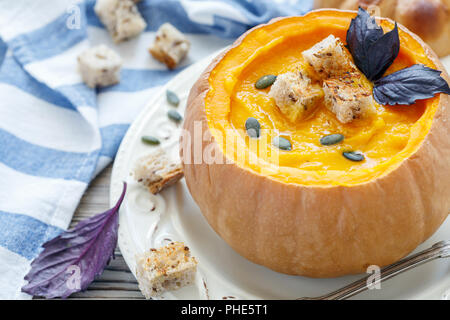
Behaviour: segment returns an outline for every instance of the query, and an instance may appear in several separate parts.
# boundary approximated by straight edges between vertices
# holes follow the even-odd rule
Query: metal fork
[[[450,257],[450,241],[440,241],[429,248],[381,269],[381,273],[379,278],[371,283],[372,287],[399,274],[414,268],[430,261],[440,258],[446,258]],[[367,283],[367,279],[371,276],[369,275],[346,286],[340,289],[325,295],[317,297],[306,297],[300,298],[297,300],[343,300],[351,297],[369,289]]]

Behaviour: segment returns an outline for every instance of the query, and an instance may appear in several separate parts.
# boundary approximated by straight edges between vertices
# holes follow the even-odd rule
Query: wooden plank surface
[[[137,282],[125,262],[120,252],[119,248],[116,248],[115,259],[111,261],[104,271],[102,275],[97,278],[89,287],[86,291],[72,295],[69,299],[144,299],[138,287]],[[109,166],[92,182],[82,198],[71,222],[71,227],[83,219],[105,211],[109,209],[109,186],[111,174],[111,166]]]

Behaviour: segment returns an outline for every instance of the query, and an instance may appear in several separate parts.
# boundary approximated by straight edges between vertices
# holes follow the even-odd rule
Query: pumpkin
[[[392,19],[404,25],[412,31],[419,35],[439,56],[443,57],[450,54],[450,44],[448,40],[450,36],[450,0],[344,0],[315,0],[314,4],[316,8],[335,8],[347,10],[357,10],[359,6],[365,8],[374,9],[375,13]]]
[[[300,53],[331,34],[345,41],[346,31],[355,12],[329,9],[312,11],[301,17],[280,18],[250,30],[211,63],[191,89],[186,110],[180,153],[187,185],[192,196],[213,229],[236,251],[251,261],[282,273],[315,277],[331,277],[364,272],[369,265],[388,265],[404,257],[435,232],[447,217],[450,206],[450,121],[449,96],[440,94],[409,106],[377,106],[379,112],[375,118],[342,124],[322,105],[310,119],[293,124],[280,113],[268,96],[268,89],[256,89],[254,84],[261,75],[285,73],[303,62]],[[399,26],[401,48],[398,56],[387,73],[418,63],[440,70],[445,70],[436,55],[420,38],[403,27]],[[339,145],[321,146],[318,139],[328,131],[345,132],[346,139]],[[245,135],[245,120],[252,116],[260,122],[262,130],[258,140]],[[270,143],[276,131],[291,139],[292,151],[279,150]],[[353,162],[341,156],[345,148],[358,148],[368,156],[364,162]],[[377,22],[386,30],[392,29],[395,22],[381,17]],[[442,75],[448,82],[448,74]],[[252,144],[259,140],[257,148]]]

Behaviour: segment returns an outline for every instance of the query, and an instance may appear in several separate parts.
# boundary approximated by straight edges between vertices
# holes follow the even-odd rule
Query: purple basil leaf
[[[450,89],[448,84],[445,79],[440,76],[441,71],[430,68],[420,64],[416,64],[408,68],[403,69],[382,78],[375,82],[373,92],[375,100],[382,105],[409,105],[414,104],[416,100],[427,99],[432,97],[438,93],[443,93],[450,94]]]
[[[66,231],[53,239],[43,244],[44,250],[31,262],[31,269],[24,279],[30,282],[22,288],[22,291],[34,296],[40,296],[48,298],[60,297],[65,298],[75,292],[85,290],[98,274],[100,275],[113,255],[117,243],[118,233],[118,211],[126,192],[126,183],[124,183],[123,191],[116,205],[110,210],[79,222],[73,229]]]
[[[383,31],[381,27],[377,25],[375,20],[365,10],[360,7],[357,16],[351,22],[346,36],[347,46],[353,56],[354,60],[358,67],[360,66],[365,67],[364,64],[367,60],[369,48],[376,41],[383,36]]]
[[[356,18],[352,19],[348,30],[346,39],[348,48],[352,55],[356,65],[369,80],[376,80],[380,78],[393,62],[398,55],[400,44],[397,25],[391,32],[385,34],[380,26],[377,25],[375,18],[371,17],[365,10],[360,7]]]
[[[383,36],[370,46],[370,49],[368,53],[368,74],[367,78],[372,81],[379,79],[383,76],[386,71],[392,64],[399,53],[400,46],[397,22],[393,30],[383,35]]]

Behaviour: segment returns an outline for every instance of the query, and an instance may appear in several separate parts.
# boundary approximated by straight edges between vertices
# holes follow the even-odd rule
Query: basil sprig
[[[400,47],[400,43],[397,24],[396,23],[393,30],[385,34],[380,26],[377,25],[375,19],[370,16],[364,9],[359,8],[358,14],[356,18],[352,20],[347,33],[347,46],[352,55],[356,65],[370,81],[375,81],[382,77],[385,72],[394,61],[398,55]]]
[[[431,98],[438,93],[443,93],[450,94],[450,89],[445,79],[441,77],[441,71],[436,70],[420,65],[414,65],[408,68],[403,69],[384,77],[383,76],[386,71],[392,64],[398,55],[400,47],[400,42],[397,24],[390,32],[384,33],[382,28],[377,25],[375,18],[371,17],[368,12],[360,7],[357,15],[351,22],[346,36],[347,47],[352,55],[356,65],[365,76],[370,80],[374,82],[373,94],[376,101],[382,105],[414,104],[416,100]]]
[[[390,105],[398,104],[407,105],[413,104],[417,100],[431,98],[437,93],[443,93],[450,94],[450,88],[446,81],[440,76],[441,72],[420,64],[416,64],[408,68],[403,69],[386,76],[375,82],[374,90],[373,91],[374,97],[379,104]]]

